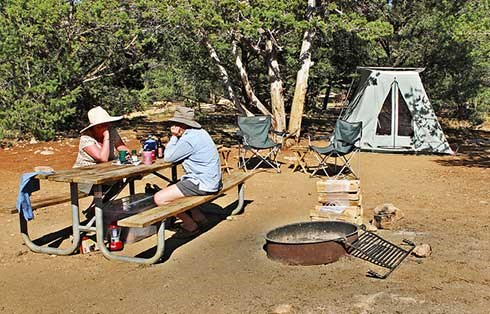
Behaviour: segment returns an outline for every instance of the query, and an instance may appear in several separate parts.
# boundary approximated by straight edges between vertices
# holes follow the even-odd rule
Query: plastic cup
[[[142,160],[143,164],[147,165],[151,165],[153,162],[152,156],[152,152],[150,151],[143,151],[142,154]]]
[[[119,160],[121,164],[126,162],[127,158],[127,151],[123,150],[124,151],[120,151],[119,154]]]

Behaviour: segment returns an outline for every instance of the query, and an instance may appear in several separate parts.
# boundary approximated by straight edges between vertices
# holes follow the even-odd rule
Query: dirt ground
[[[459,313],[488,313],[490,305],[490,208],[489,132],[482,131],[463,136],[465,141],[461,141],[461,132],[449,132],[453,148],[459,150],[455,156],[439,156],[361,153],[361,183],[365,222],[372,218],[374,206],[391,202],[406,215],[393,230],[380,230],[377,234],[397,244],[404,238],[419,244],[428,243],[433,247],[433,254],[424,260],[410,256],[384,281],[364,276],[369,269],[378,269],[368,262],[352,257],[346,257],[335,263],[315,266],[288,266],[269,260],[264,249],[264,235],[273,228],[290,223],[309,220],[309,212],[317,202],[315,184],[318,179],[299,172],[292,173],[286,162],[282,166],[282,173],[264,172],[247,181],[245,193],[247,204],[243,213],[228,219],[222,216],[208,216],[214,223],[208,231],[189,241],[168,240],[164,260],[156,265],[146,266],[106,260],[100,253],[80,254],[64,257],[33,253],[24,245],[20,236],[17,215],[0,213],[0,313]],[[48,165],[56,169],[70,168],[75,159],[78,139],[64,139],[54,142],[27,144],[20,143],[9,149],[0,149],[1,208],[15,204],[20,174],[34,170],[33,166]],[[33,239],[66,227],[71,223],[68,203],[38,210],[29,225]],[[125,247],[129,252],[139,253],[152,248],[156,240],[152,237]],[[129,146],[135,148],[139,146],[135,129],[140,126],[130,123],[122,132]],[[42,195],[55,195],[61,191],[68,191],[68,186],[42,181]],[[235,192],[217,201],[218,206],[225,207],[234,202]],[[142,192],[145,182],[162,183],[151,176],[137,184],[137,192]],[[293,154],[286,149],[280,157],[285,162]],[[146,131],[159,125],[146,122]],[[232,155],[232,164],[236,164],[236,150]],[[212,131],[214,138],[220,134]],[[88,204],[87,198],[80,205]]]

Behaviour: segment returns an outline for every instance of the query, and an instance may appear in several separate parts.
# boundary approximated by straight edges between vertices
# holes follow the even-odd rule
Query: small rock
[[[51,150],[44,150],[39,153],[42,155],[51,155],[55,153]]]
[[[372,219],[366,226],[366,230],[371,232],[375,232],[379,229],[373,224],[374,222]]]
[[[386,203],[378,206],[374,210],[375,215],[374,216],[374,224],[377,228],[382,229],[392,229],[398,220],[402,219],[404,216],[403,212],[392,204]]]
[[[293,309],[292,305],[288,304],[280,304],[278,305],[277,305],[273,308],[271,313],[278,314],[291,313]]]
[[[37,144],[38,142],[35,137],[32,137],[29,143],[32,144]]]
[[[413,255],[420,258],[424,258],[430,256],[432,252],[432,249],[430,245],[428,244],[420,244],[419,246],[418,244],[412,252]]]
[[[390,203],[386,203],[376,207],[374,210],[375,215],[384,215],[395,214],[400,211],[399,210],[399,209],[392,204]]]

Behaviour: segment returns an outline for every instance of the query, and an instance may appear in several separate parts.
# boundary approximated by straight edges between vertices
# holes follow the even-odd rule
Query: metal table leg
[[[134,180],[130,180],[129,185],[129,189],[130,195],[134,195],[135,193],[135,187]]]
[[[176,183],[178,180],[177,167],[176,165],[172,165],[171,171],[172,181],[174,183]]]
[[[103,206],[102,197],[102,185],[97,185],[93,188],[95,189],[94,200],[95,205],[96,227],[96,231],[97,243],[100,250],[105,257],[112,260],[116,260],[120,261],[147,264],[153,264],[159,261],[162,256],[163,257],[165,240],[164,235],[165,225],[163,220],[158,228],[157,239],[157,247],[156,252],[153,257],[148,258],[144,258],[121,255],[117,255],[108,250],[104,242],[104,230],[103,215],[102,204]]]
[[[79,214],[78,191],[78,184],[74,183],[70,183],[71,204],[72,210],[72,233],[73,237],[71,245],[65,249],[53,247],[40,246],[33,243],[28,234],[28,223],[24,217],[21,210],[19,213],[20,231],[24,242],[29,249],[34,252],[39,253],[43,253],[59,255],[69,255],[75,252],[78,248],[80,244],[80,223]]]

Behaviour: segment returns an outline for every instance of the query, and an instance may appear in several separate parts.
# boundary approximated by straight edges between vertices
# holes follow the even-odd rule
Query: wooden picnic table
[[[67,248],[61,248],[38,245],[31,240],[28,234],[28,222],[23,216],[22,211],[19,211],[19,217],[21,233],[23,239],[27,247],[34,252],[61,255],[69,255],[75,252],[80,246],[82,232],[96,232],[98,246],[104,256],[110,259],[124,260],[131,259],[139,259],[136,257],[127,257],[115,255],[106,248],[104,241],[104,230],[103,213],[102,209],[104,205],[103,196],[103,185],[112,183],[123,180],[125,184],[121,188],[119,192],[123,189],[126,184],[129,184],[130,195],[134,195],[134,180],[139,179],[149,174],[154,174],[161,178],[171,182],[177,182],[177,165],[160,160],[156,160],[153,164],[149,165],[140,164],[138,165],[118,165],[114,162],[101,163],[93,166],[60,170],[50,174],[41,174],[36,176],[36,178],[45,180],[69,183],[72,213],[72,244]],[[92,184],[94,193],[95,216],[83,226],[80,222],[78,183],[88,184]],[[172,178],[168,178],[158,172],[169,168],[172,169]],[[161,225],[159,231],[159,235],[163,233]]]

